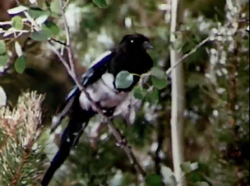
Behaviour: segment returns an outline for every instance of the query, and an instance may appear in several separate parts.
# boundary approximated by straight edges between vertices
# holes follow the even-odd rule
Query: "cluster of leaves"
[[[129,129],[119,126],[136,152],[139,160],[144,166],[149,174],[144,185],[156,186],[164,184],[174,186],[180,181],[175,178],[171,169],[172,165],[169,128],[170,117],[168,115],[171,110],[169,96],[167,70],[169,66],[168,62],[169,37],[167,20],[169,8],[159,0],[149,1],[128,1],[106,0],[81,1],[76,0],[69,3],[81,13],[80,22],[82,28],[72,36],[72,42],[77,56],[84,61],[84,65],[102,52],[105,48],[111,46],[101,43],[103,35],[115,41],[121,38],[127,32],[141,32],[149,34],[156,49],[152,56],[156,64],[149,74],[142,77],[145,81],[146,85],[136,87],[133,92],[135,97],[143,102],[144,108],[138,112],[134,126]],[[214,55],[206,52],[213,48],[218,49],[217,57],[224,53],[228,54],[229,41],[221,42],[221,36],[222,32],[212,40],[215,45],[206,45],[185,61],[185,81],[186,97],[185,126],[186,158],[191,161],[200,162],[205,166],[204,170],[198,163],[186,162],[180,166],[188,180],[188,185],[196,186],[221,185],[227,185],[240,183],[234,172],[237,167],[245,174],[250,161],[237,154],[245,154],[241,151],[246,145],[248,140],[246,134],[249,130],[247,112],[249,107],[245,92],[249,92],[249,67],[247,51],[249,47],[249,36],[243,39],[240,33],[231,38],[239,44],[239,50],[240,62],[237,66],[238,94],[238,106],[245,109],[237,110],[235,116],[239,129],[238,140],[235,144],[233,130],[228,124],[232,121],[227,118],[233,114],[227,110],[229,88],[228,83],[229,76],[224,69],[230,69],[231,64],[217,63],[215,68],[209,59]],[[67,165],[67,176],[56,176],[55,180],[60,180],[61,185],[91,186],[108,185],[114,186],[127,185],[142,185],[123,152],[114,147],[114,141],[107,131],[102,131],[97,150],[90,146],[90,137],[82,138],[76,152],[73,152]],[[62,15],[59,0],[54,0],[46,5],[43,1],[39,1],[39,9],[26,6],[20,6],[9,10],[9,14],[14,16],[11,21],[11,29],[4,31],[6,38],[12,34],[16,36],[20,33],[28,33],[32,40],[40,42],[56,37],[64,41],[64,35],[56,24]],[[191,4],[190,0],[184,0],[185,8],[190,10],[192,16],[188,15],[178,36],[182,37],[182,42],[174,45],[184,53],[188,53],[203,39],[209,35],[211,30],[219,25],[217,17],[224,17],[224,2],[208,1],[214,5],[207,7],[205,3],[195,0]],[[26,56],[17,37],[15,37],[14,48],[18,57],[15,63],[16,72],[22,73],[26,65]],[[115,83],[118,88],[126,88],[130,86],[135,75],[123,70],[118,76]],[[0,40],[0,66],[6,65],[8,58],[8,52],[9,44]],[[161,148],[159,162],[161,169],[160,173],[154,170],[157,162],[150,149],[156,142]],[[198,10],[205,10],[204,16],[209,17],[214,16],[212,20],[197,15],[197,7],[202,7]],[[207,75],[216,74],[215,82],[211,82]],[[31,18],[23,18],[18,14],[28,14]],[[155,20],[153,24],[148,20],[157,14]],[[92,130],[87,130],[84,136],[89,136]],[[224,149],[226,143],[226,152],[221,153],[220,149]],[[157,138],[163,138],[161,145]],[[224,51],[219,51],[220,46],[224,47]],[[215,11],[215,7],[223,7],[223,8]],[[148,114],[154,119],[147,119]],[[232,60],[234,56],[228,57],[226,58]],[[231,152],[227,149],[237,149]],[[160,14],[157,7],[161,7]],[[48,92],[55,91],[48,88]],[[34,155],[34,159],[40,159]]]
[[[17,58],[15,62],[15,68],[18,73],[23,73],[26,67],[27,61],[26,57],[22,50],[22,48],[18,40],[18,34],[22,35],[22,34],[26,33],[30,33],[30,38],[36,41],[44,41],[50,38],[59,34],[59,29],[54,22],[48,20],[51,14],[54,10],[52,5],[51,11],[38,9],[34,9],[23,6],[19,6],[9,10],[8,11],[9,14],[15,16],[11,20],[11,26],[8,30],[4,31],[3,37],[7,37],[14,34],[15,46],[15,51],[17,55]],[[6,45],[4,41],[0,41],[1,49],[1,66],[7,65],[8,61],[7,49]],[[28,18],[23,18],[18,15],[23,13],[26,13],[26,15],[29,15]]]
[[[150,73],[142,75],[142,79],[146,77],[149,77],[152,83],[152,86],[150,86],[150,90],[148,90],[149,86],[147,89],[140,86],[136,87],[134,90],[134,95],[136,99],[141,100],[145,100],[151,103],[157,103],[159,100],[159,91],[167,87],[168,84],[167,83],[168,81],[166,73],[164,70],[158,67],[154,67],[150,72]],[[117,88],[119,88],[124,89],[129,87],[132,85],[134,76],[140,76],[136,74],[132,74],[127,71],[121,71],[117,76],[116,81],[115,83]]]
[[[170,168],[165,166],[162,166],[161,168],[161,172],[162,176],[158,175],[151,175],[147,176],[146,181],[147,186],[162,186],[162,183],[164,183],[164,185],[173,186],[177,186],[180,181],[175,178],[174,174]],[[187,175],[199,170],[199,164],[197,163],[186,162],[181,165],[181,168],[183,172],[183,178]],[[207,182],[203,181],[199,181],[194,183],[190,183],[187,185],[200,186],[209,186],[209,184]]]
[[[20,185],[35,185],[39,181],[43,168],[44,161],[43,146],[39,144],[37,140],[41,133],[41,121],[42,113],[41,104],[44,98],[42,95],[38,95],[34,92],[30,93],[25,93],[19,97],[18,103],[14,111],[12,111],[8,108],[4,106],[0,106],[0,161],[1,165],[0,178],[0,184],[8,186],[13,185],[19,186]]]

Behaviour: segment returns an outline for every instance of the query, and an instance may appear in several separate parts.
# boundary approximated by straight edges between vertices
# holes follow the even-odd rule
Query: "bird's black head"
[[[149,49],[154,49],[154,48],[150,43],[150,39],[143,35],[136,33],[138,34],[125,35],[120,43],[121,46],[126,48],[127,50],[136,52],[141,51],[145,51]]]

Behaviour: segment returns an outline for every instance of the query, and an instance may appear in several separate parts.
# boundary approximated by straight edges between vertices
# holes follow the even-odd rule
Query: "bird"
[[[89,100],[88,96],[76,86],[70,91],[65,100],[64,108],[70,108],[69,121],[61,137],[61,142],[59,148],[41,182],[41,186],[47,186],[50,182],[54,174],[66,160],[70,154],[71,149],[76,146],[87,124],[91,118],[98,114],[98,112],[95,106],[102,110],[103,114],[107,117],[112,117],[115,110],[127,97],[140,80],[140,75],[144,74],[149,72],[153,66],[154,62],[150,55],[148,54],[148,50],[153,50],[154,48],[148,37],[138,33],[125,35],[117,46],[113,49],[102,54],[94,61],[92,65],[81,78],[81,82],[85,90],[89,95],[93,102]],[[133,75],[133,80],[131,86],[124,88],[116,87],[115,81],[118,75],[121,71],[126,71]],[[61,120],[57,122],[59,126]]]

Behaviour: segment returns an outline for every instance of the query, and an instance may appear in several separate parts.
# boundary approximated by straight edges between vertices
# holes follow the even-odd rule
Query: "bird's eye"
[[[131,43],[134,43],[134,40],[130,40]]]

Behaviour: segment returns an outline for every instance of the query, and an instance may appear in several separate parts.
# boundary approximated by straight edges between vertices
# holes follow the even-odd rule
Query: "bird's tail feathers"
[[[42,183],[41,181],[42,186],[48,186],[48,185],[52,178],[54,174],[60,167],[65,161],[68,157],[72,148],[76,146],[84,130],[87,126],[89,120],[94,114],[93,112],[83,111],[80,117],[75,116],[71,118],[68,124],[68,125],[64,131],[61,138],[61,143],[58,151],[52,161],[50,166],[45,175],[43,178]]]

